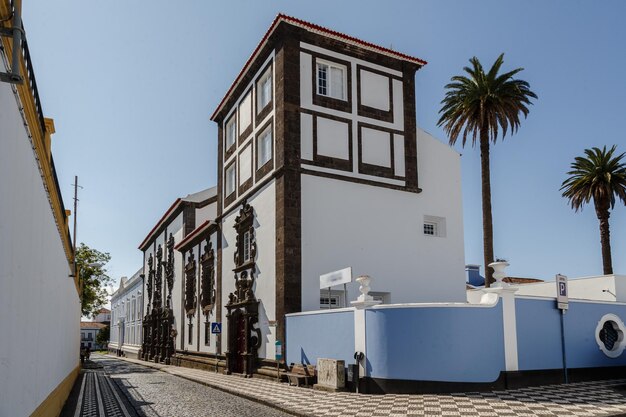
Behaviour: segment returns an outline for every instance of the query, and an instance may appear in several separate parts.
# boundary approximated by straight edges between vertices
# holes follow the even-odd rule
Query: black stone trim
[[[313,164],[317,166],[344,171],[353,172],[353,155],[352,120],[338,117],[326,114],[313,112],[313,123]],[[318,143],[317,120],[320,117],[345,123],[348,125],[348,144],[349,156],[347,160],[318,154]]]
[[[358,115],[386,122],[393,123],[394,117],[393,88],[393,80],[397,79],[401,81],[401,78],[392,75],[388,73],[358,64],[357,65],[356,69],[357,73],[357,107]],[[389,86],[389,110],[387,111],[364,105],[361,102],[362,91],[361,86],[361,70],[383,76],[388,78]]]
[[[274,169],[275,137],[275,133],[273,119],[270,119],[263,127],[259,129],[257,134],[254,139],[255,143],[254,165],[255,169],[255,182],[257,182],[267,175],[270,172]],[[272,132],[272,155],[269,161],[260,167],[258,165],[258,160],[259,146],[258,141],[262,133],[263,133],[269,128]]]
[[[389,379],[366,377],[361,379],[359,385],[359,392],[370,394],[436,394],[460,392],[475,392],[514,389],[535,386],[558,384],[564,383],[564,373],[562,369],[549,369],[545,370],[519,371],[502,371],[494,382],[462,382],[428,381]],[[626,372],[626,366],[579,368],[568,369],[568,382],[577,382],[616,379],[622,378]]]
[[[238,154],[238,179],[237,184],[238,182],[238,194],[240,195],[252,187],[254,179],[253,161],[250,161],[250,167],[251,173],[250,178],[243,183],[244,184],[239,184],[239,178],[241,178],[241,171],[240,173],[241,165],[241,156],[245,150],[249,147],[252,147],[252,140],[244,146]],[[250,157],[253,158],[255,157],[253,148],[251,148],[250,153]]]
[[[395,175],[395,163],[394,134],[402,134],[404,133],[378,126],[362,123],[358,123],[358,169],[360,173],[368,175],[377,176],[394,179],[404,180],[404,176],[399,176]],[[389,134],[390,166],[389,167],[380,166],[363,162],[362,157],[363,148],[362,137],[362,128],[367,128],[373,130],[377,130]]]
[[[238,177],[236,174],[235,179],[235,186],[233,191],[230,195],[225,196],[223,206],[227,206],[233,202],[236,198],[237,192],[236,194],[237,187]],[[235,158],[225,167],[224,172],[224,176],[225,176],[228,171],[233,164],[236,164],[236,158]],[[225,188],[219,191],[225,193]],[[226,179],[224,178],[224,187],[225,187]],[[235,170],[237,173],[237,169],[235,166]]]
[[[313,104],[341,111],[352,113],[352,82],[351,63],[347,61],[342,60],[329,56],[306,50],[306,53],[310,54],[312,58],[311,62],[312,66],[312,100]],[[347,100],[338,99],[318,94],[317,89],[317,60],[319,59],[338,64],[346,67],[346,86]]]
[[[234,152],[237,146],[238,138],[237,134],[238,130],[237,111],[234,111],[230,118],[228,118],[224,124],[223,133],[224,136],[223,139],[224,146],[226,146],[226,139],[225,135],[227,134],[227,126],[234,118],[235,128],[235,140],[233,144],[225,151],[224,160],[228,159]]]
[[[418,188],[417,189],[409,188],[405,186],[384,183],[362,178],[345,176],[338,173],[337,174],[318,171],[310,169],[304,167],[299,171],[303,174],[327,178],[367,185],[413,193],[421,193],[422,189]]]
[[[243,132],[239,132],[238,141],[240,145],[250,136],[254,128],[254,124],[255,120],[254,116],[255,102],[255,98],[252,92],[254,86],[251,86],[246,92],[241,95],[242,99],[238,104],[237,107],[238,118],[237,123],[237,128],[239,131],[240,115],[240,108],[241,104],[247,95],[250,94],[251,105],[250,106],[250,124]]]
[[[273,71],[273,59],[260,71],[260,76],[256,78],[254,83],[255,93],[255,98],[254,107],[256,110],[256,125],[259,125],[267,116],[273,109],[274,100],[275,94],[275,83]],[[272,79],[272,96],[270,100],[266,106],[262,109],[257,109],[256,107],[258,103],[258,83],[265,74],[269,68]]]

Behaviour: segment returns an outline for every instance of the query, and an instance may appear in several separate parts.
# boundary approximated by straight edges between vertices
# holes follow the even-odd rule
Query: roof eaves
[[[212,114],[210,120],[214,121],[217,115],[243,77],[251,64],[265,45],[270,36],[280,22],[284,21],[304,28],[308,30],[319,32],[336,38],[372,50],[400,59],[415,63],[421,67],[427,64],[427,61],[374,44],[321,26],[294,17],[279,13],[274,20],[257,46],[244,65],[226,93]]]

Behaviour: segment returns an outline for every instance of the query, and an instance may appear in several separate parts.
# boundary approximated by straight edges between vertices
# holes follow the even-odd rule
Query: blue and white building
[[[137,358],[142,342],[142,331],[143,301],[142,294],[143,280],[142,269],[139,269],[129,280],[126,276],[121,278],[119,288],[112,294],[111,301],[111,314],[110,341],[108,347],[109,351],[121,356]]]

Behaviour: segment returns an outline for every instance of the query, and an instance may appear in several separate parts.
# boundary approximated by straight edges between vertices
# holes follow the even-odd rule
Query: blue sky
[[[626,83],[623,76],[626,60],[625,1],[604,1],[336,1],[147,1],[24,0],[24,20],[45,115],[55,119],[57,133],[53,137],[53,150],[66,206],[71,209],[75,174],[84,188],[80,190],[78,241],[113,255],[108,270],[114,279],[134,273],[142,264],[138,245],[175,198],[216,184],[216,125],[208,118],[279,11],[427,60],[429,64],[416,74],[417,124],[444,142],[448,139],[436,123],[445,85],[475,55],[488,67],[499,54],[505,51],[505,69],[526,68],[520,75],[539,97],[518,133],[492,147],[492,184],[495,255],[509,259],[511,275],[552,279],[557,272],[573,277],[602,273],[598,223],[592,206],[576,214],[558,192],[570,163],[588,147],[617,144],[620,151],[626,151],[626,136],[622,124],[626,110]],[[466,262],[482,264],[482,238],[479,159],[477,149],[456,147],[462,156],[463,196]],[[626,274],[626,207],[618,206],[611,217],[614,272]]]

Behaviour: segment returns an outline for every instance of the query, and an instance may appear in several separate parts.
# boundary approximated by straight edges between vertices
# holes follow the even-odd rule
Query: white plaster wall
[[[28,136],[9,84],[0,82],[0,290],[0,416],[28,416],[75,369],[79,361],[80,335],[80,311],[79,300],[68,263]]]
[[[271,181],[268,185],[264,187],[248,199],[248,203],[253,206],[255,218],[255,235],[257,246],[255,295],[260,302],[259,309],[259,325],[262,335],[262,344],[259,350],[259,358],[274,358],[275,350],[275,326],[269,324],[275,320],[275,292],[276,288],[275,249],[275,240],[276,220],[275,209],[276,205],[275,182]],[[236,249],[236,232],[234,228],[235,219],[239,212],[240,207],[224,217],[222,225],[222,304],[226,305],[230,293],[234,291],[234,253]],[[223,321],[222,353],[227,350],[227,334],[228,330],[226,320],[227,311],[224,306],[222,313]]]
[[[616,276],[612,275],[605,276],[574,278],[568,279],[568,286],[569,298],[574,299],[578,299],[602,301],[616,301],[616,297],[611,294],[617,294],[616,289]],[[553,281],[543,283],[519,285],[516,295],[531,296],[556,297],[556,283]],[[612,293],[601,291],[608,290]]]
[[[195,227],[197,227],[205,221],[208,220],[214,220],[217,216],[217,202],[214,202],[196,210],[196,218]]]
[[[367,106],[386,111],[390,110],[389,93],[389,77],[385,76],[361,69],[360,71],[361,83],[361,104]]]
[[[424,132],[418,131],[418,161],[419,185],[423,191],[418,194],[306,175],[302,175],[302,289],[303,311],[319,309],[319,275],[349,266],[353,267],[354,277],[364,273],[373,276],[372,292],[390,292],[390,302],[431,302],[466,301],[460,171],[460,156],[450,148]],[[423,234],[423,215],[446,217],[446,237],[427,236]],[[349,300],[354,300],[358,294],[358,283],[351,283],[348,288]]]
[[[135,330],[133,339],[133,332],[125,331],[122,346],[123,350],[136,354],[142,342],[142,330],[141,326],[143,315],[145,312],[144,301],[138,298],[143,295],[143,282],[139,276],[121,291],[118,291],[111,299],[111,306],[112,311],[116,311],[114,319],[111,323],[109,348],[118,349],[119,345],[120,327],[119,320],[123,318],[123,325],[127,328],[132,326]],[[126,302],[127,298],[131,300],[131,307],[125,312],[120,311],[121,301]],[[134,318],[132,316],[132,302],[133,296],[136,301],[136,314]]]

